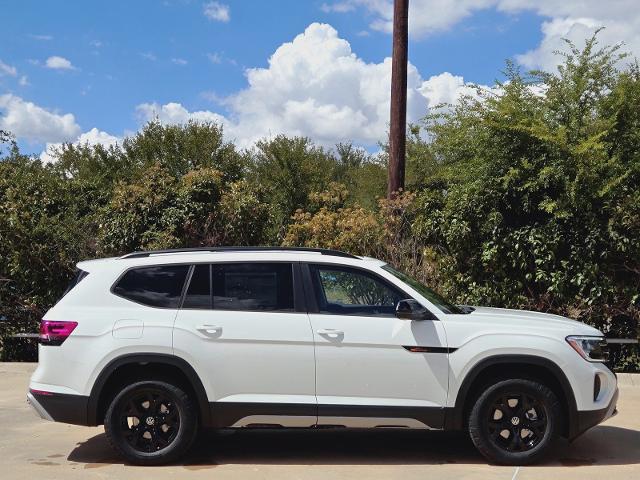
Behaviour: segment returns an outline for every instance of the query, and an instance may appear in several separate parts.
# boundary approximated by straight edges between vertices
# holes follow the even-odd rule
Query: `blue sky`
[[[217,2],[188,0],[145,1],[115,1],[107,2],[66,1],[8,2],[2,7],[6,20],[0,32],[0,127],[14,132],[23,151],[38,154],[50,144],[79,141],[114,143],[153,117],[165,122],[180,122],[190,119],[220,121],[231,138],[248,148],[256,139],[279,133],[307,135],[324,145],[351,139],[367,148],[384,139],[388,88],[389,24],[391,0],[222,0]],[[425,114],[429,106],[443,100],[454,102],[470,82],[491,86],[509,58],[526,67],[554,68],[552,50],[559,47],[563,35],[578,42],[600,25],[607,25],[605,42],[626,41],[632,52],[636,46],[633,2],[622,0],[605,9],[600,2],[569,0],[412,0],[410,59],[410,121]]]

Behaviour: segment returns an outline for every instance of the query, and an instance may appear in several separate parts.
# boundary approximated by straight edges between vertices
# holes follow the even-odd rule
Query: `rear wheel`
[[[548,387],[535,381],[520,379],[512,379],[499,382],[487,388],[480,396],[473,407],[469,419],[469,432],[474,445],[487,459],[496,463],[511,465],[522,465],[534,462],[540,458],[558,436],[561,418],[561,409],[557,397]]]
[[[157,465],[174,462],[184,455],[193,442],[197,433],[197,417],[195,408],[186,393],[176,386],[160,381],[143,381],[132,384],[121,391],[113,400],[105,415],[105,431],[112,447],[130,463],[141,465]]]

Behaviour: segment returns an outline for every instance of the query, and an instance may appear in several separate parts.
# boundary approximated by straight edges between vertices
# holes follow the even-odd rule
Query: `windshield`
[[[428,300],[446,314],[461,314],[465,313],[463,309],[451,303],[434,291],[418,281],[395,269],[388,265],[384,265],[382,268],[410,286],[417,291]]]

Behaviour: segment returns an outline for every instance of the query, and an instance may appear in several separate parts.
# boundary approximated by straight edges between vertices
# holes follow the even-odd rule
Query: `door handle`
[[[219,336],[222,332],[222,328],[221,326],[209,325],[203,325],[198,327],[197,326],[197,331],[207,336],[214,337],[215,337]]]
[[[334,329],[319,329],[318,331],[317,329],[317,334],[322,335],[324,335],[332,337],[336,337],[343,336],[344,332],[340,330]]]

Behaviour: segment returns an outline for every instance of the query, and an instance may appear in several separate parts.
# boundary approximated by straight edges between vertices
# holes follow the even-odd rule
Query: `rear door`
[[[397,301],[411,297],[379,275],[364,269],[326,264],[308,265],[308,288],[314,293],[310,301],[315,304],[310,315],[316,346],[316,389],[318,401],[318,424],[356,427],[399,426],[423,428],[442,428],[448,381],[448,357],[444,330],[440,321],[428,320],[415,321],[399,319],[394,315]]]
[[[182,307],[178,314],[174,330],[174,347],[176,354],[190,360],[204,380],[216,427],[235,427],[253,425],[274,425],[308,427],[316,424],[315,367],[313,337],[299,279],[299,267],[297,263],[242,262],[234,263],[201,264],[194,267]]]

